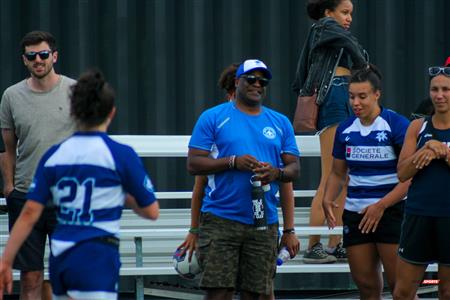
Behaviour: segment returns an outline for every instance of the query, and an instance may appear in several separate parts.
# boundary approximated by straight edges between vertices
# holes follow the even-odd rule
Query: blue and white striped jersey
[[[378,201],[393,189],[399,183],[396,170],[399,154],[409,122],[406,118],[391,110],[381,108],[381,113],[370,126],[365,126],[361,124],[360,119],[356,117],[352,117],[343,122],[338,126],[335,137],[333,152],[334,158],[338,159],[345,160],[349,169],[349,181],[345,209],[350,211],[359,212],[364,208]]]
[[[52,236],[51,246],[53,255],[57,256],[78,242],[102,236],[118,236],[119,230],[119,223],[125,199],[126,192],[134,196],[139,206],[144,207],[149,205],[156,201],[152,183],[144,168],[140,159],[131,147],[113,141],[105,132],[78,132],[61,143],[50,148],[42,158],[39,164],[27,197],[44,205],[50,200],[56,205],[58,224]]]

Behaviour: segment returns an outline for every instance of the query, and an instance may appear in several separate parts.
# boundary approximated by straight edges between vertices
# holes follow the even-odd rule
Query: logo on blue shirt
[[[37,185],[36,182],[36,178],[34,179],[33,180],[29,187],[29,192],[33,192],[35,189]]]
[[[153,193],[153,185],[149,177],[147,176],[145,176],[143,184],[144,188],[148,191],[152,193]]]
[[[266,127],[263,129],[263,133],[266,138],[271,139],[275,139],[276,135],[276,131],[271,127]]]

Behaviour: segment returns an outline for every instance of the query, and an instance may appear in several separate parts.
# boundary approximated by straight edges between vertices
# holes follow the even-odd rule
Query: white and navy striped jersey
[[[346,160],[349,171],[349,181],[345,209],[351,211],[358,212],[370,205],[378,201],[393,189],[399,183],[396,170],[399,154],[409,122],[406,118],[393,111],[382,108],[381,113],[370,126],[365,126],[361,124],[360,119],[356,117],[352,117],[343,122],[338,126],[335,137],[333,152],[333,156],[337,159]]]
[[[61,143],[50,148],[42,158],[39,164],[27,197],[44,205],[50,200],[56,205],[58,224],[52,236],[51,246],[53,255],[57,256],[78,242],[102,236],[118,236],[119,230],[119,224],[126,193],[133,195],[139,206],[144,207],[149,205],[156,201],[152,183],[144,168],[140,159],[131,147],[113,141],[105,132],[78,132]]]

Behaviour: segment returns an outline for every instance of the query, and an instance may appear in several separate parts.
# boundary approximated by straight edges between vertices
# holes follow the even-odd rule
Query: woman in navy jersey
[[[12,279],[11,266],[19,248],[32,229],[48,202],[52,201],[56,207],[58,223],[51,237],[50,278],[53,290],[53,299],[117,299],[120,263],[119,252],[119,223],[123,207],[125,203],[141,216],[150,219],[156,219],[159,214],[159,206],[153,191],[153,186],[138,156],[131,147],[118,143],[109,138],[106,131],[116,111],[114,104],[114,93],[99,71],[93,70],[83,74],[72,88],[71,101],[71,115],[76,122],[78,131],[59,144],[51,147],[42,157],[27,196],[28,200],[12,230],[0,263],[0,299],[6,289],[10,294],[12,287]]]
[[[381,269],[383,265],[388,284],[393,292],[395,284],[395,276],[398,244],[402,219],[404,198],[407,192],[409,182],[399,183],[396,172],[397,160],[409,121],[393,111],[380,106],[379,101],[381,94],[381,75],[374,65],[353,72],[349,84],[350,104],[355,115],[344,121],[338,126],[334,142],[332,171],[326,185],[323,207],[329,227],[334,228],[338,223],[333,211],[337,206],[335,199],[348,179],[347,193],[343,218],[343,243],[346,248],[352,277],[358,287],[361,299],[380,299],[384,284]]]
[[[404,146],[400,155],[398,166],[398,176],[401,181],[412,179],[405,208],[405,215],[398,252],[400,259],[397,266],[397,283],[394,295],[394,299],[412,299],[422,279],[428,264],[433,263],[438,263],[439,290],[439,299],[450,299],[450,164],[450,66],[429,68],[430,86],[429,91],[434,110],[434,114],[430,117],[414,120],[409,127],[405,139]]]

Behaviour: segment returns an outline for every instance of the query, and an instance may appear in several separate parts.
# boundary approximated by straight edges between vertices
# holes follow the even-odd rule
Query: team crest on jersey
[[[382,132],[378,132],[376,135],[376,139],[378,140],[378,142],[386,141],[387,139],[387,135],[385,131],[380,131]]]
[[[263,133],[266,138],[271,139],[275,139],[276,135],[276,131],[271,127],[266,127],[263,129]]]
[[[143,185],[146,190],[153,193],[153,185],[149,177],[147,175],[144,179]]]

